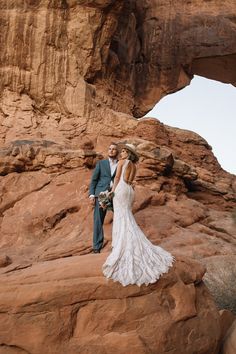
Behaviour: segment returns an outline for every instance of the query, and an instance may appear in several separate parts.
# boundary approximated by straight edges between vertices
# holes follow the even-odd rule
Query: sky
[[[236,87],[229,84],[225,84],[198,76],[195,76],[191,82],[191,84],[182,90],[164,97],[146,116],[151,117],[155,117],[163,123],[168,125],[193,131],[202,136],[212,147],[213,152],[223,169],[236,175]]]

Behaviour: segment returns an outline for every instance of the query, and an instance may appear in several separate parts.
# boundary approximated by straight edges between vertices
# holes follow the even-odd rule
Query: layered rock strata
[[[0,307],[0,354],[33,353],[92,353],[105,354],[106,350],[123,354],[130,348],[138,353],[160,353],[168,351],[179,353],[213,354],[217,352],[222,336],[218,312],[208,291],[201,280],[204,272],[202,266],[182,257],[193,257],[206,264],[209,269],[204,278],[216,300],[218,307],[235,311],[234,289],[229,280],[235,275],[236,233],[235,225],[236,191],[236,177],[222,170],[206,141],[194,133],[165,126],[155,119],[133,119],[149,111],[164,95],[175,92],[189,84],[195,73],[235,85],[235,16],[236,6],[233,0],[223,2],[196,0],[155,1],[71,0],[0,0],[0,93],[0,272],[1,284]],[[102,278],[101,265],[110,249],[112,214],[108,214],[105,223],[105,240],[103,254],[95,258],[87,254],[91,252],[92,210],[88,202],[88,186],[92,169],[98,159],[106,156],[107,147],[111,141],[134,143],[140,155],[140,160],[135,188],[136,198],[133,210],[137,221],[151,241],[171,251],[178,259],[175,267],[157,283],[149,287],[122,287]]]
[[[219,314],[207,289],[201,281],[204,270],[202,266],[195,262],[182,258],[177,261],[174,268],[156,283],[148,287],[129,286],[125,287],[104,278],[101,272],[101,266],[108,254],[99,255],[78,256],[46,262],[42,262],[18,271],[13,267],[0,274],[1,286],[0,313],[0,353],[32,353],[37,354],[42,353],[53,354],[76,353],[101,354],[109,352],[123,354],[130,350],[141,354],[172,352],[177,354],[182,353],[190,354],[194,352],[201,353],[217,354],[220,331],[220,325]]]

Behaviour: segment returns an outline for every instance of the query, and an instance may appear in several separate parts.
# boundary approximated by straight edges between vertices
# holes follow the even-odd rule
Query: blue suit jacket
[[[116,169],[112,176],[111,177],[111,172],[109,160],[107,159],[105,160],[101,160],[97,162],[95,169],[91,178],[90,186],[89,190],[89,194],[92,195],[98,196],[100,192],[107,190],[110,188],[110,184],[113,180],[115,176],[116,172]]]

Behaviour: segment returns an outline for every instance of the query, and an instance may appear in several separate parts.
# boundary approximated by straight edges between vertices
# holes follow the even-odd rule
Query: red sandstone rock
[[[214,262],[216,255],[228,279],[234,274],[233,264],[228,265],[225,259],[236,255],[234,212],[236,205],[236,178],[222,170],[207,142],[195,133],[165,126],[154,118],[135,120],[130,114],[140,117],[150,109],[160,98],[189,84],[194,73],[235,84],[235,29],[233,17],[236,7],[233,1],[216,2],[176,0],[169,5],[165,2],[93,0],[84,1],[70,0],[57,2],[48,0],[22,1],[0,0],[1,19],[0,24],[0,193],[0,263],[5,267],[0,269],[2,276],[0,302],[1,354],[38,353],[91,353],[104,354],[104,348],[111,353],[116,348],[126,354],[128,348],[138,353],[158,352],[176,350],[176,354],[193,352],[213,354],[217,349],[219,334],[218,317],[215,306],[201,281],[205,268],[187,260],[189,256],[210,264],[209,275],[220,278],[220,268]],[[118,284],[107,283],[100,273],[103,255],[99,258],[79,256],[91,252],[92,224],[92,209],[88,203],[88,188],[92,165],[105,154],[110,141],[127,141],[135,144],[140,155],[136,185],[136,198],[134,210],[137,221],[151,241],[164,247],[180,258],[175,270],[151,287],[137,290],[122,289]],[[112,213],[108,214],[105,224],[105,252],[110,251]],[[223,307],[232,305],[231,288],[224,286]],[[6,255],[11,258],[12,264],[6,263]]]
[[[204,263],[208,270],[204,277],[204,280],[214,297],[219,308],[227,309],[235,313],[236,311],[236,285],[235,281],[236,273],[236,255],[216,256],[202,259]]]
[[[227,310],[220,310],[219,312],[220,316],[221,332],[221,337],[223,340],[225,336],[232,325],[235,319],[235,316],[231,311]]]
[[[4,255],[6,256],[0,256],[0,268],[3,267],[5,267],[9,265],[9,263],[10,265],[12,261],[11,260],[8,256]]]
[[[157,101],[167,94],[177,91],[189,84],[194,74],[234,84],[236,80],[234,69],[236,48],[234,23],[232,19],[236,9],[234,0],[228,0],[223,2],[195,0],[188,1],[176,0],[172,3],[139,1],[138,3],[130,1],[81,1],[69,0],[55,4],[48,0],[23,3],[14,1],[0,0],[2,19],[0,27],[2,47],[0,60],[2,103],[2,117],[3,125],[1,130],[2,140],[6,133],[8,142],[19,133],[27,135],[37,127],[35,134],[47,134],[47,128],[56,129],[58,138],[76,131],[83,130],[87,120],[82,117],[92,111],[92,101],[96,96],[96,103],[101,105],[105,104],[115,110],[134,114],[140,117],[154,106]],[[14,127],[14,115],[19,121],[18,127]],[[80,122],[72,117],[79,116]],[[24,93],[20,98],[17,94]],[[68,113],[73,116],[68,119]]]
[[[220,325],[218,312],[207,289],[201,281],[202,266],[189,260],[178,260],[173,268],[156,283],[150,286],[133,286],[123,287],[119,284],[104,278],[101,272],[101,267],[108,254],[77,256],[46,262],[41,262],[21,270],[14,270],[9,267],[0,272],[1,295],[0,300],[0,342],[5,343],[1,348],[0,354],[14,347],[13,353],[27,352],[34,353],[92,353],[97,352],[102,354],[108,351],[113,353],[124,354],[131,348],[136,348],[138,353],[163,353],[173,347],[173,353],[179,354],[184,349],[186,354],[205,352],[211,354],[217,353],[218,341],[220,334]],[[198,281],[195,285],[197,272]]]
[[[225,338],[223,345],[223,347],[221,353],[224,354],[234,354],[236,351],[236,320],[235,320],[231,327],[228,331]]]

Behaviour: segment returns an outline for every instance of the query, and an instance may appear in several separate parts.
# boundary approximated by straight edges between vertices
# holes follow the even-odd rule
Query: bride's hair
[[[124,149],[127,151],[128,155],[127,159],[133,162],[133,163],[137,163],[139,159],[138,156],[137,156],[132,152],[128,149]]]

